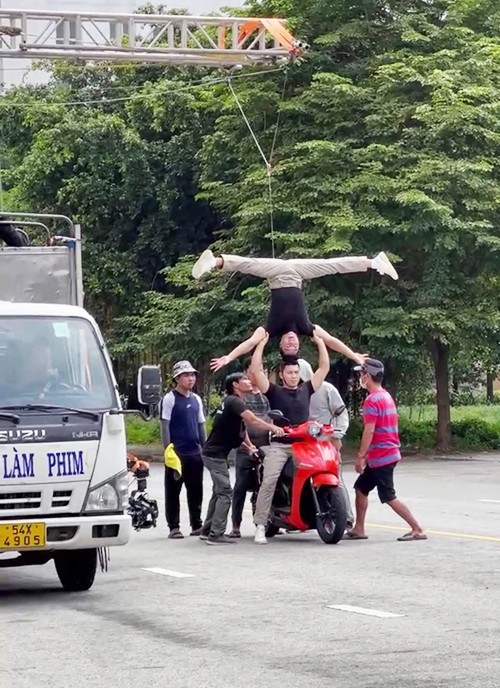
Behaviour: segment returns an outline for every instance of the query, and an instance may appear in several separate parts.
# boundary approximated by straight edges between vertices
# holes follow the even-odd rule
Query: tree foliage
[[[449,374],[472,362],[493,373],[498,364],[498,296],[500,177],[500,14],[493,0],[365,0],[359,3],[342,0],[249,0],[246,14],[286,16],[294,33],[312,45],[308,59],[276,73],[232,76],[233,87],[262,149],[272,163],[271,196],[266,168],[226,83],[210,84],[214,73],[153,67],[107,67],[95,69],[56,65],[49,87],[16,90],[3,99],[1,115],[8,161],[7,188],[18,206],[64,212],[77,217],[85,227],[88,305],[101,319],[120,353],[154,345],[169,358],[189,356],[205,369],[211,356],[226,352],[265,318],[268,296],[265,285],[249,277],[212,275],[198,284],[188,276],[195,254],[210,244],[218,251],[289,257],[388,252],[401,276],[397,283],[371,273],[316,280],[305,286],[313,318],[345,340],[386,360],[391,388],[405,393],[426,383],[432,363],[439,411],[438,444],[449,447]],[[64,105],[77,99],[89,105]]]

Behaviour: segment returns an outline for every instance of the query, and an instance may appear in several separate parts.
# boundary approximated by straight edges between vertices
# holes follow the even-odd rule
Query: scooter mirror
[[[283,413],[280,410],[274,409],[269,412],[269,417],[277,426],[282,427],[287,426],[291,424],[288,418],[285,417]]]
[[[284,417],[282,412],[281,411],[276,409],[273,409],[269,411],[269,416],[272,420],[279,419],[283,418]]]

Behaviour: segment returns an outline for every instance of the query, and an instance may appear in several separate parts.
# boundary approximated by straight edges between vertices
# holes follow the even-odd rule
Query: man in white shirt
[[[346,433],[349,426],[349,415],[339,392],[335,386],[326,381],[314,393],[310,398],[309,415],[311,420],[315,420],[322,424],[329,425],[333,425],[335,431],[333,437],[332,442],[340,453],[342,445],[342,439]],[[354,522],[354,516],[350,500],[348,491],[344,483],[342,473],[342,464],[340,464],[340,475],[342,487],[341,487],[346,506],[348,518],[348,529]],[[298,359],[301,381],[306,382],[311,379],[313,372],[311,365],[304,359]]]

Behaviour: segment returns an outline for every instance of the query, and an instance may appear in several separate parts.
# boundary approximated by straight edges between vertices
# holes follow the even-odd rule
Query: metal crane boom
[[[0,9],[0,57],[41,59],[48,58],[78,59],[92,61],[125,61],[205,66],[226,66],[277,63],[303,54],[308,46],[296,40],[285,27],[284,20],[273,18],[255,18],[201,17],[181,15],[122,14]]]

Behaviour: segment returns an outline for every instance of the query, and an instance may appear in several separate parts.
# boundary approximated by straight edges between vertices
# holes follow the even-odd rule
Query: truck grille
[[[0,510],[27,509],[36,509],[40,508],[41,502],[41,492],[16,492],[12,493],[0,493]]]
[[[63,508],[68,506],[71,500],[72,490],[60,490],[53,492],[52,504],[52,508]]]

